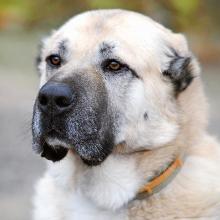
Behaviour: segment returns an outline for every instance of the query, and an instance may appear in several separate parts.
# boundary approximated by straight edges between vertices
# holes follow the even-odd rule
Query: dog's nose
[[[65,111],[72,105],[73,101],[73,92],[72,88],[68,85],[63,83],[52,82],[48,82],[50,83],[47,83],[41,88],[39,92],[38,99],[39,108],[45,113],[51,113],[54,115],[56,115]]]

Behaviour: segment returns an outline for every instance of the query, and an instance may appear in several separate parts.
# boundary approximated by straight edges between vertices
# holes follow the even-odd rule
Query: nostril
[[[60,96],[58,97],[56,97],[55,102],[58,107],[62,108],[67,107],[71,104],[71,100],[70,97]]]
[[[69,109],[75,99],[74,97],[75,97],[72,87],[71,88],[68,84],[53,82],[49,82],[44,85],[41,89],[38,96],[38,105],[40,110],[44,113],[51,113],[52,115],[56,115],[61,113]]]
[[[43,106],[46,106],[48,104],[48,100],[47,96],[43,95],[40,95],[38,99],[40,104]]]

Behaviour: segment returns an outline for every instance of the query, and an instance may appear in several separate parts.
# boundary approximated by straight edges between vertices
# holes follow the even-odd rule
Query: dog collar
[[[179,156],[161,173],[160,174],[160,175],[152,179],[138,191],[138,193],[136,197],[136,199],[142,199],[147,197],[159,191],[167,185],[176,175],[180,169],[183,163],[183,161]]]

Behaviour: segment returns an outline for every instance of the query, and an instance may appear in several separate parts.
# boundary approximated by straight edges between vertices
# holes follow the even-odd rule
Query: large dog
[[[188,49],[184,35],[174,33],[147,17],[137,13],[120,10],[98,10],[84,13],[73,18],[43,41],[38,63],[38,68],[41,75],[41,87],[34,106],[33,121],[33,149],[48,159],[48,168],[44,176],[37,184],[34,202],[34,220],[113,220],[199,219],[220,220],[220,146],[206,131],[207,117],[207,106],[200,78],[200,73],[197,61]]]

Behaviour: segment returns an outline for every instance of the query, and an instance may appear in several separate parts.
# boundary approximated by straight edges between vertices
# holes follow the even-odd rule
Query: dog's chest
[[[126,220],[126,214],[124,210],[116,211],[115,212],[102,209],[98,207],[87,198],[83,195],[81,193],[77,193],[75,192],[67,198],[66,203],[65,209],[67,209],[63,212],[66,213],[66,220],[73,220],[77,219],[84,220],[113,220],[111,219],[118,220]]]

